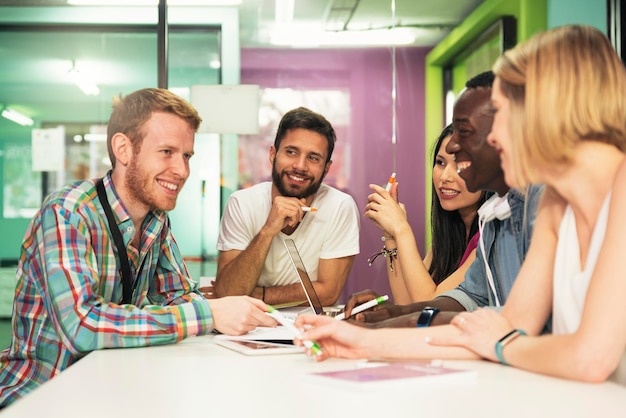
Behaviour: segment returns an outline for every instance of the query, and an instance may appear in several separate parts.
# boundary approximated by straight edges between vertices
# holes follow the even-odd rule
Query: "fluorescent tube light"
[[[13,109],[5,108],[1,113],[3,117],[23,126],[32,126],[34,123],[33,119]]]
[[[158,0],[67,0],[67,4],[81,6],[157,6],[159,2]],[[241,4],[242,0],[167,0],[167,6],[235,6]]]
[[[341,31],[337,32],[323,31],[307,31],[297,27],[283,27],[272,35],[271,44],[278,45],[298,47],[335,46],[393,46],[410,45],[414,43],[417,35],[415,29],[411,28],[398,28],[355,31]]]
[[[89,78],[82,73],[77,69],[74,66],[68,73],[69,76],[76,85],[87,95],[99,95],[100,91],[97,85]]]

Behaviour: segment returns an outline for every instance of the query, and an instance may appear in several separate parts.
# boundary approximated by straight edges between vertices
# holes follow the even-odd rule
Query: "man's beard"
[[[273,183],[276,187],[281,195],[287,197],[295,197],[299,199],[308,197],[316,193],[320,187],[323,180],[323,176],[316,182],[312,183],[310,186],[298,193],[295,193],[287,188],[283,183],[281,174],[277,172],[276,165],[276,159],[272,166],[272,177]]]
[[[150,185],[150,181],[143,170],[139,165],[136,158],[133,158],[130,162],[126,174],[126,184],[132,198],[136,202],[149,207],[151,209],[156,209],[164,211],[168,211],[174,209],[176,203],[176,199],[171,199],[163,198],[160,202],[155,194],[154,185]]]

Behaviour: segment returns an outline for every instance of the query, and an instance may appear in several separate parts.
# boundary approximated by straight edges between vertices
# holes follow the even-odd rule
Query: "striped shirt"
[[[128,213],[119,199],[108,174],[104,179],[105,189],[127,249],[135,290],[131,304],[121,306],[122,290],[119,260],[108,227],[106,216],[98,198],[94,181],[78,182],[50,195],[31,222],[24,237],[18,268],[12,321],[13,333],[11,345],[0,354],[0,405],[4,406],[25,395],[56,375],[93,350],[105,348],[133,347],[174,343],[188,336],[208,334],[212,329],[213,322],[209,303],[197,291],[197,285],[191,279],[170,229],[169,219],[166,212],[155,210],[148,213],[141,228],[141,247],[138,252],[130,243],[136,230]]]

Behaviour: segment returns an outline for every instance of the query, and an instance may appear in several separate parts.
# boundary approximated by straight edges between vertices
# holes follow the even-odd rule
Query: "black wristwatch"
[[[435,307],[425,307],[418,318],[416,325],[416,327],[426,327],[430,326],[431,323],[436,314],[439,312],[439,309]]]

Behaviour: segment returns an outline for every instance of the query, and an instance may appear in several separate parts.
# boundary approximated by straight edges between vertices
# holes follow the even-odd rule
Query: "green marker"
[[[291,330],[294,334],[295,337],[299,337],[301,333],[293,324],[290,320],[281,314],[277,309],[270,305],[267,305],[269,315],[273,317],[277,322]],[[304,346],[312,350],[313,353],[318,356],[322,354],[322,349],[317,342],[308,340],[303,341]]]
[[[351,316],[368,309],[377,305],[381,304],[389,299],[388,295],[384,295],[377,298],[364,303],[355,307],[351,312]],[[334,317],[338,320],[343,320],[346,314],[342,313]]]

